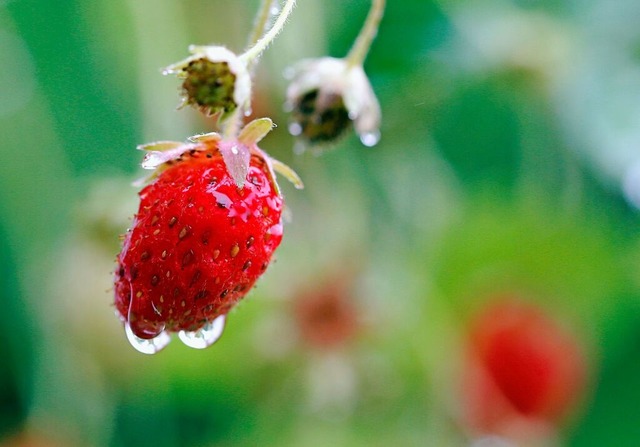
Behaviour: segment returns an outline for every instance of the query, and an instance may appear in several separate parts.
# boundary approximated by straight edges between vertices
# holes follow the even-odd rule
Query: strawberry
[[[140,191],[140,205],[131,227],[124,238],[122,250],[118,256],[115,278],[115,306],[133,344],[160,337],[168,343],[167,332],[181,332],[182,341],[194,347],[206,347],[218,338],[213,337],[198,345],[190,342],[216,321],[220,322],[235,304],[244,297],[267,268],[274,252],[282,240],[282,219],[283,199],[275,182],[272,167],[284,168],[282,164],[271,159],[257,147],[257,142],[271,127],[271,121],[264,119],[247,126],[238,139],[224,141],[216,133],[195,137],[190,144],[166,142],[141,147],[149,151],[142,167],[157,168],[152,181]]]

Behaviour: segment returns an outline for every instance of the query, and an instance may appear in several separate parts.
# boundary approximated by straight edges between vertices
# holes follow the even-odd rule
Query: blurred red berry
[[[344,280],[340,279],[324,284],[320,287],[301,293],[295,304],[295,316],[301,338],[310,345],[320,348],[334,348],[344,343],[353,337],[358,328],[357,313],[355,306],[351,301],[351,297],[348,286]]]
[[[541,308],[513,299],[503,299],[487,307],[473,320],[469,335],[469,360],[464,373],[465,414],[467,422],[473,428],[482,432],[500,432],[501,428],[521,422],[526,419],[554,426],[561,421],[580,397],[584,389],[586,376],[586,362],[579,341]]]

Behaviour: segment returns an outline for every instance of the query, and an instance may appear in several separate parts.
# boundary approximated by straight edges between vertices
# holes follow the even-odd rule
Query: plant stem
[[[287,0],[274,24],[268,32],[264,34],[262,38],[257,41],[254,46],[250,48],[239,57],[247,63],[252,60],[260,56],[262,53],[282,30],[289,16],[295,5],[296,0]]]
[[[271,15],[272,8],[277,1],[278,0],[262,0],[260,8],[256,16],[252,31],[249,37],[247,45],[248,48],[255,45],[265,31],[268,21]]]
[[[243,123],[244,107],[239,106],[224,122],[222,126],[222,131],[223,137],[228,139],[235,138],[238,134]]]
[[[347,65],[351,67],[363,64],[372,43],[377,34],[380,22],[383,16],[385,7],[385,0],[372,0],[372,4],[365,22],[354,44],[346,57]]]
[[[262,0],[260,8],[255,18],[254,25],[247,44],[247,49],[255,45],[263,34],[265,33],[271,17],[276,15],[279,10],[279,0]],[[257,64],[257,59],[252,59],[247,61],[247,67],[252,78],[254,77],[255,68]]]
[[[248,42],[249,49],[256,44],[265,31],[268,22],[271,15],[272,7],[276,4],[278,0],[262,0],[261,5],[256,17]],[[245,105],[240,105],[225,121],[222,127],[223,135],[227,138],[233,138],[237,136],[241,128],[246,108]],[[256,59],[245,58],[249,72],[252,78],[256,63]]]

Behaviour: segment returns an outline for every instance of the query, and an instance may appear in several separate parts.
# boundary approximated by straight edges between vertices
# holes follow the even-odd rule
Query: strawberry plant
[[[140,352],[152,354],[164,348],[175,332],[186,345],[196,348],[207,348],[221,336],[228,313],[250,290],[267,268],[283,236],[282,212],[284,203],[273,171],[281,172],[299,188],[303,184],[291,169],[266,154],[256,145],[274,126],[269,118],[257,119],[243,127],[242,118],[250,113],[252,81],[256,61],[282,29],[295,5],[295,0],[287,0],[281,10],[264,1],[245,52],[238,55],[221,45],[191,46],[189,57],[166,68],[163,74],[175,74],[182,82],[183,105],[193,106],[208,116],[215,116],[221,131],[191,137],[188,143],[165,141],[139,146],[146,152],[142,167],[154,171],[139,194],[140,204],[130,229],[125,234],[114,277],[115,307],[130,342]],[[316,91],[318,100],[305,105],[312,115],[304,118],[311,142],[332,141],[353,121],[365,144],[371,146],[378,142],[379,106],[362,68],[362,64],[377,30],[385,1],[375,0],[370,13],[349,57],[336,64],[307,64],[289,89],[289,94],[309,96],[308,89]],[[327,113],[325,97],[335,97],[344,122],[335,125],[335,114]],[[310,83],[309,79],[320,79],[320,83]],[[271,27],[268,19],[275,14]]]

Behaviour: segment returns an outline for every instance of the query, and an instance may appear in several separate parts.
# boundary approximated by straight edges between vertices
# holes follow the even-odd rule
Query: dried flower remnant
[[[183,104],[197,107],[204,113],[210,115],[220,112],[225,116],[234,112],[237,108],[247,106],[250,100],[251,92],[251,78],[245,63],[235,54],[226,48],[218,46],[190,46],[189,51],[193,54],[184,60],[168,67],[162,72],[166,74],[176,74],[182,81]]]
[[[239,122],[243,114],[249,114],[252,88],[252,72],[259,57],[282,30],[295,5],[296,0],[286,0],[284,6],[278,10],[278,16],[272,26],[257,40],[259,33],[263,31],[270,8],[270,4],[265,0],[259,14],[264,20],[257,20],[255,29],[250,40],[250,48],[238,55],[224,47],[215,45],[203,46],[191,45],[189,49],[191,56],[164,69],[162,74],[176,74],[182,81],[183,105],[191,105],[208,115],[220,113],[220,122],[229,121],[225,128],[225,134],[233,136],[240,128]]]
[[[326,58],[303,60],[290,70],[291,82],[287,91],[287,108],[291,113],[291,122],[289,129],[293,135],[312,145],[334,142],[342,136],[353,124],[363,143],[368,146],[374,146],[379,140],[379,128],[381,117],[380,106],[362,66],[351,66],[346,59]]]
[[[291,113],[289,132],[298,138],[297,151],[302,151],[308,146],[319,146],[336,142],[353,125],[363,144],[367,146],[375,146],[380,139],[380,131],[381,113],[380,106],[363,67],[364,60],[375,37],[384,11],[385,0],[373,0],[371,9],[362,30],[348,55],[344,58],[327,57],[304,60],[290,68],[285,74],[290,80],[285,108]]]

